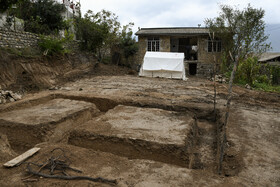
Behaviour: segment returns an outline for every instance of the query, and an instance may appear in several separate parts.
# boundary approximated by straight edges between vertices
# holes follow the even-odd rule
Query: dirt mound
[[[96,62],[95,56],[89,54],[85,55],[81,53],[77,54],[72,54],[63,56],[47,57],[23,57],[16,55],[14,55],[0,49],[0,58],[2,59],[0,63],[1,74],[0,75],[0,86],[2,89],[6,89],[28,91],[38,91],[45,88],[48,88],[54,85],[62,83],[75,78],[81,78],[85,74],[91,71],[93,66]]]
[[[138,73],[126,67],[122,67],[115,65],[98,63],[96,59],[92,54],[84,52],[80,52],[72,54],[50,57],[44,57],[40,56],[34,57],[24,57],[12,54],[4,50],[0,50],[0,59],[1,57],[0,66],[1,71],[0,78],[0,88],[26,92],[34,91],[38,91],[68,82],[77,80],[85,77],[92,76],[126,75],[128,74],[132,75],[136,75]]]
[[[127,67],[121,66],[104,64],[100,63],[97,63],[94,68],[94,75],[97,76],[113,76],[128,75],[126,74],[132,75],[136,75],[137,73],[137,72]]]

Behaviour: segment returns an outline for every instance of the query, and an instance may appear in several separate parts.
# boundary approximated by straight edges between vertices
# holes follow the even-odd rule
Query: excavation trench
[[[0,113],[0,131],[7,135],[12,148],[16,151],[20,153],[30,148],[39,143],[48,141],[53,142],[59,142],[68,137],[68,134],[74,127],[87,121],[99,113],[99,111],[94,104],[85,102],[65,99],[52,99],[51,97],[42,98],[40,103],[40,99],[22,103],[18,106],[13,106]]]
[[[132,159],[142,159],[158,161],[183,167],[192,168],[194,164],[193,152],[197,139],[197,129],[196,120],[189,116],[185,116],[184,114],[155,108],[144,108],[120,105],[117,106],[101,116],[94,118],[88,122],[72,131],[69,138],[69,144],[86,148],[107,152]]]
[[[114,101],[105,98],[85,97],[57,94],[52,94],[45,97],[25,101],[2,109],[0,113],[0,132],[6,134],[13,150],[19,153],[23,152],[41,142],[61,142],[98,151],[106,152],[131,159],[141,159],[157,161],[187,168],[200,169],[204,166],[201,156],[199,145],[201,136],[198,131],[201,127],[197,127],[197,119],[192,114],[192,109],[188,110],[181,107],[170,108],[170,106],[155,106],[151,104],[127,103],[130,106],[122,105]],[[211,137],[210,147],[208,152],[212,152],[215,137]],[[210,112],[204,110],[205,118],[209,118]],[[210,161],[214,156],[210,155]]]

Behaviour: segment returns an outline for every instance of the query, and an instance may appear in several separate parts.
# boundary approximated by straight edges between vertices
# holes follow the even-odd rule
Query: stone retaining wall
[[[37,34],[29,33],[30,32],[17,31],[9,30],[4,28],[0,28],[0,47],[11,48],[19,48],[33,47],[37,47],[38,45],[39,36]]]
[[[1,47],[6,48],[18,48],[18,49],[30,47],[38,47],[39,35],[32,33],[21,31],[16,31],[10,30],[3,28],[0,27],[0,49]],[[75,40],[71,42],[65,46],[73,51],[79,50],[79,47],[80,41]]]

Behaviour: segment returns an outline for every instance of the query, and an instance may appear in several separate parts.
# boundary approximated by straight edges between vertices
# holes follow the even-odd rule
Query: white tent
[[[180,53],[162,52],[146,52],[142,66],[139,73],[139,76],[154,77],[161,77],[168,78],[181,79],[186,80],[185,74],[184,59],[184,53]]]

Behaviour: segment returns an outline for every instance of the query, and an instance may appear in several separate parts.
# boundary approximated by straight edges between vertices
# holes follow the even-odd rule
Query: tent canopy
[[[157,77],[173,78],[177,79],[181,79],[185,80],[186,79],[185,75],[184,58],[184,53],[180,53],[162,52],[146,52],[144,59],[144,61],[139,74],[140,76]]]

